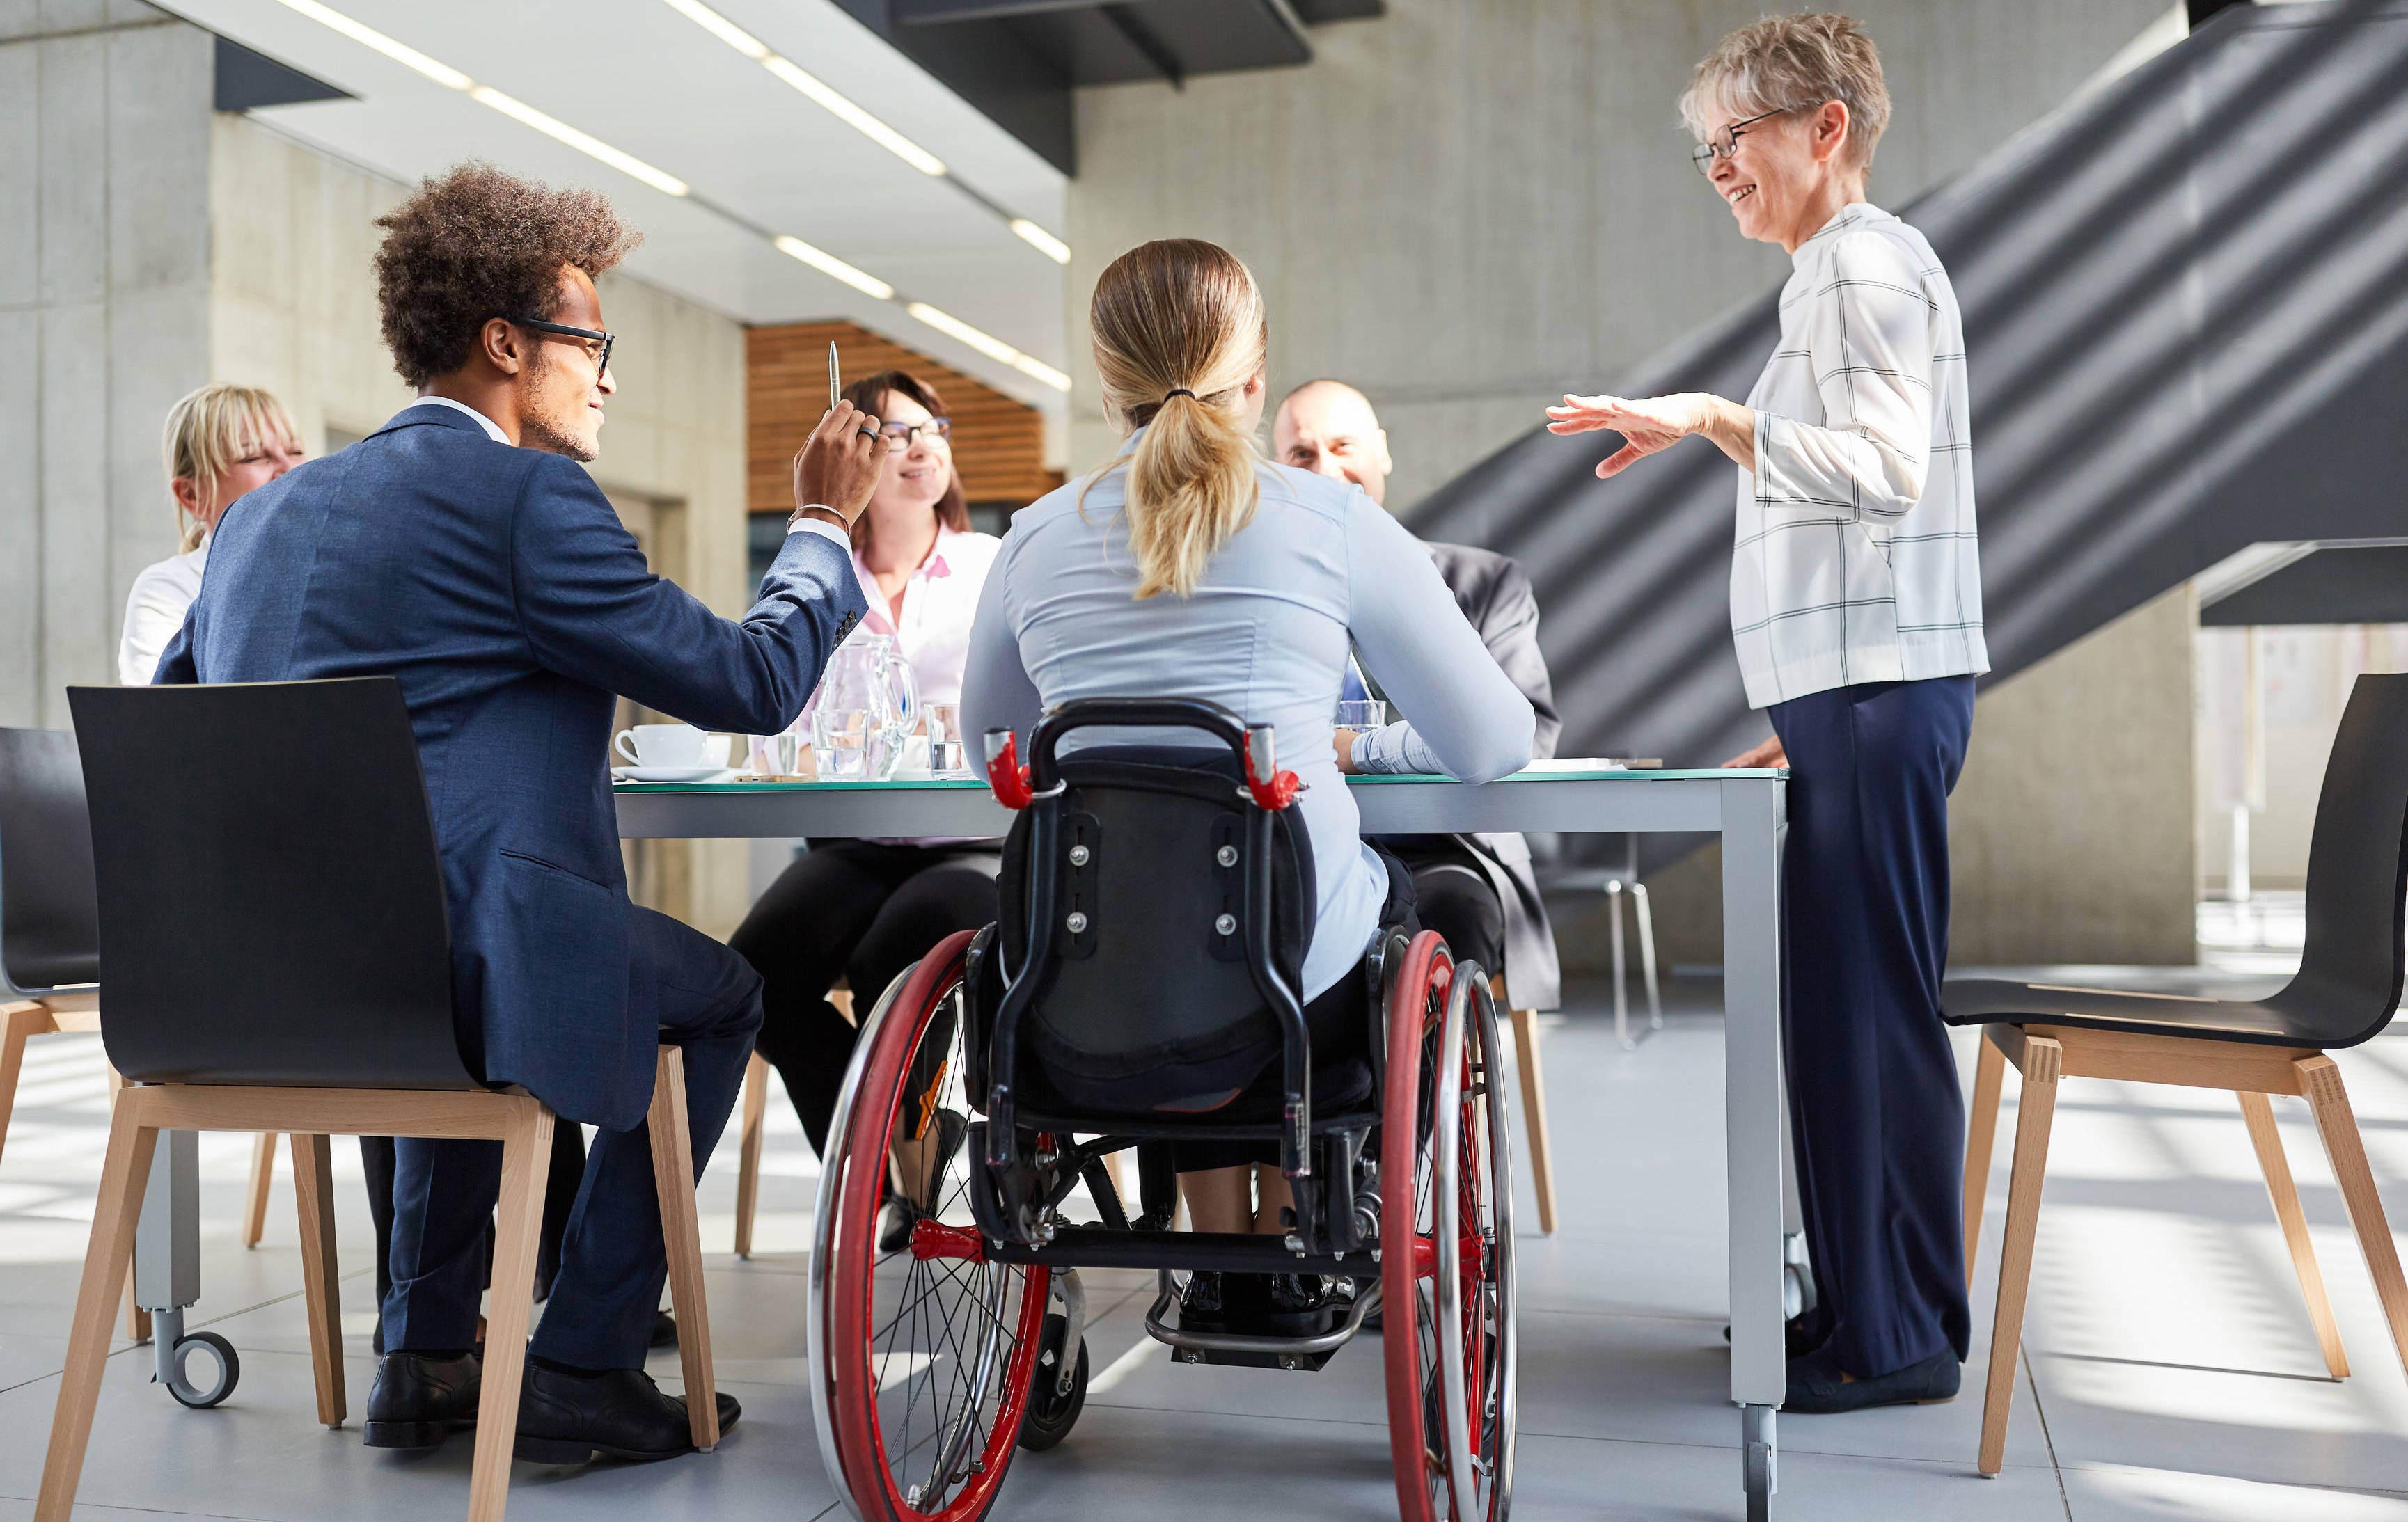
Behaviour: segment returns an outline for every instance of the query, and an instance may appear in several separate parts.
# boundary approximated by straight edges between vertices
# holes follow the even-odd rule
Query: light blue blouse
[[[1010,726],[1023,743],[1043,710],[1076,698],[1144,694],[1207,698],[1276,730],[1277,761],[1307,783],[1299,803],[1312,841],[1319,900],[1315,932],[1303,967],[1304,997],[1315,997],[1357,965],[1376,931],[1388,887],[1383,866],[1359,837],[1357,810],[1336,765],[1331,728],[1352,643],[1370,675],[1420,726],[1416,734],[1395,725],[1357,749],[1380,770],[1401,770],[1405,755],[1432,760],[1458,779],[1483,783],[1522,768],[1530,759],[1535,719],[1527,701],[1498,667],[1438,576],[1427,550],[1354,486],[1266,462],[1256,466],[1261,503],[1250,523],[1211,557],[1195,594],[1134,599],[1137,573],[1124,518],[1125,469],[1118,466],[1089,487],[1079,477],[1016,514],[985,585],[973,626],[963,690],[963,726],[969,736]],[[1125,743],[1147,737],[1097,731],[1097,739]]]

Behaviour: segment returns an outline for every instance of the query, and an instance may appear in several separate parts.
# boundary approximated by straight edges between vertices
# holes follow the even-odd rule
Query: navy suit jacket
[[[654,1080],[655,977],[637,958],[607,767],[614,693],[712,731],[775,733],[798,715],[831,653],[867,609],[846,550],[815,533],[790,533],[745,618],[731,622],[649,570],[638,547],[584,469],[565,457],[494,442],[473,420],[449,407],[420,405],[357,445],[304,465],[238,499],[217,528],[201,594],[157,671],[159,682],[244,682],[389,675],[399,679],[420,752],[449,896],[455,1015],[465,1056],[491,1083],[522,1083],[564,1117],[620,1131],[642,1122]]]

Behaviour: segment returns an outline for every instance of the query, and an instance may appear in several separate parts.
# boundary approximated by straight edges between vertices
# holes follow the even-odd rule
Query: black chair
[[[1005,846],[999,924],[949,938],[889,989],[867,1021],[831,1129],[810,1283],[812,1393],[825,1466],[863,1515],[984,1516],[1017,1446],[1048,1449],[1068,1436],[1085,1395],[1080,1267],[1140,1268],[1160,1274],[1146,1328],[1179,1361],[1315,1371],[1381,1308],[1392,1457],[1403,1515],[1504,1515],[1510,1497],[1515,1400],[1509,1139],[1496,1003],[1482,969],[1454,962],[1438,935],[1383,932],[1313,1051],[1298,983],[1317,902],[1294,777],[1271,765],[1270,733],[1208,702],[1094,698],[1058,706],[1035,728],[1025,769],[1002,733],[989,737],[989,777],[1000,800],[1022,812]],[[1171,1142],[1244,1142],[1278,1159],[1295,1204],[1285,1235],[1172,1231]],[[1347,1277],[1357,1297],[1262,1330],[1171,1326],[1172,1269]],[[1133,1221],[1105,1159],[1139,1151],[1141,1208]],[[1134,729],[1151,747],[1067,750],[1065,739],[1126,740]],[[1076,1223],[1064,1213],[1082,1184],[1098,1220]],[[1359,1053],[1340,1049],[1358,1017],[1368,1036]],[[1187,731],[1185,747],[1153,748],[1163,731]],[[1277,1080],[1256,1110],[1257,1074]]]
[[[31,1036],[56,1031],[98,1031],[99,953],[93,857],[75,735],[62,732],[0,729],[0,1148],[5,1145],[26,1041]]]
[[[1984,1028],[1965,1163],[1966,1267],[1972,1272],[2005,1062],[2014,1061],[2023,1078],[1979,1459],[1984,1474],[2000,1469],[2051,1121],[2059,1077],[2082,1076],[2235,1090],[2331,1373],[2349,1373],[2267,1097],[2298,1094],[2309,1102],[2398,1349],[2408,1362],[2408,1289],[2338,1068],[2326,1053],[2369,1041],[2390,1022],[2403,989],[2403,919],[2408,917],[2408,674],[2358,677],[2327,768],[2312,839],[2306,898],[2306,936],[2300,973],[2278,993],[2252,1002],[1989,980],[1949,979],[1942,990],[1943,1019]]]
[[[327,1137],[336,1133],[498,1139],[505,1149],[487,1345],[499,1351],[484,1373],[467,1515],[494,1522],[504,1515],[553,1114],[523,1090],[489,1088],[465,1062],[455,1035],[445,890],[417,751],[397,682],[377,677],[336,681],[70,690],[89,793],[102,945],[110,969],[108,1019],[102,1032],[112,1064],[133,1085],[119,1093],[36,1513],[42,1522],[66,1522],[83,1463],[108,1333],[160,1130],[280,1131],[292,1136],[319,1416],[331,1429],[346,1419]],[[649,1123],[695,1444],[709,1449],[718,1438],[680,1052],[662,1047]]]

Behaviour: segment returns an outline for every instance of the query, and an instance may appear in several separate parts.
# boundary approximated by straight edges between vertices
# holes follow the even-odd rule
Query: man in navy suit
[[[521,1457],[577,1464],[595,1452],[645,1459],[688,1451],[686,1412],[641,1372],[666,1269],[645,1120],[659,1040],[682,1045],[695,1161],[709,1157],[736,1099],[760,1016],[759,977],[733,950],[627,898],[606,767],[615,694],[714,731],[776,733],[797,716],[830,654],[866,610],[845,537],[879,476],[877,421],[841,405],[822,420],[794,464],[797,510],[751,612],[732,622],[656,576],[587,472],[614,382],[595,279],[635,242],[599,194],[553,191],[471,164],[428,183],[386,218],[377,270],[385,340],[420,399],[375,435],[247,496],[219,527],[203,591],[159,666],[159,681],[260,681],[390,674],[400,680],[420,751],[449,893],[457,1024],[464,1052],[489,1082],[522,1084],[564,1117],[599,1127],[528,1362],[517,1439]],[[424,1448],[475,1421],[480,1366],[474,1348],[487,1223],[499,1188],[499,1143],[401,1139],[397,1145],[385,1345],[366,1424],[369,1445]],[[738,1414],[723,1393],[722,1427]]]

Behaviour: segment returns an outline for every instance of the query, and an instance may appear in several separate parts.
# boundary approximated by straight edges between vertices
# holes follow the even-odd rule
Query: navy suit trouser
[[[641,1368],[667,1270],[648,1129],[640,1124],[625,1131],[600,1131],[589,1155],[567,1222],[552,1287],[530,1347],[536,1355],[580,1369]],[[503,1148],[499,1142],[401,1138],[396,1143],[390,1289],[382,1304],[387,1349],[396,1351],[465,1350],[473,1341],[485,1270],[483,1234],[498,1197]],[[652,999],[663,1042],[682,1047],[690,1135],[697,1174],[709,1158],[737,1101],[761,1017],[760,979],[740,955],[667,916],[637,906],[629,914],[635,965],[657,980]],[[532,1285],[495,1286],[495,1293],[531,1293]]]
[[[1970,1322],[1961,1234],[1961,1174],[1965,1122],[1957,1072],[1939,1003],[1946,955],[1950,894],[1946,802],[1962,766],[1971,724],[1972,678],[1952,677],[1832,689],[1771,706],[1768,713],[1788,756],[1784,1057],[1799,1190],[1819,1301],[1813,1319],[1841,1369],[1860,1378],[1880,1376],[1953,1348],[1960,1361],[1967,1354]]]

